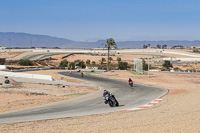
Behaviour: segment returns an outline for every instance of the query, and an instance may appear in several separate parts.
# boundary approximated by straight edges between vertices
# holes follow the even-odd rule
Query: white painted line
[[[164,99],[155,99],[158,100],[162,101]]]
[[[143,108],[134,108],[132,109],[128,109],[131,110],[139,110]]]
[[[142,106],[135,108],[133,108],[125,110],[120,110],[123,111],[136,110],[144,109],[152,106],[163,100],[164,99],[158,99],[154,100],[154,101]],[[119,112],[119,111],[118,110],[118,112]]]
[[[151,103],[155,103],[155,104],[159,102],[159,101],[155,102],[149,102]]]
[[[152,106],[153,105],[144,105],[140,107]]]

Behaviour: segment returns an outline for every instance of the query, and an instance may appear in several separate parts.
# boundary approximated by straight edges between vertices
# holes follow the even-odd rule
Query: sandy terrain
[[[58,119],[52,120],[32,122],[17,123],[11,124],[0,124],[0,132],[10,133],[15,132],[32,132],[30,133],[36,132],[40,133],[45,132],[78,132],[76,133],[85,132],[114,132],[112,133],[120,132],[134,132],[139,133],[143,132],[152,133],[171,132],[175,133],[179,132],[184,133],[196,133],[200,132],[200,110],[199,112],[200,105],[199,103],[200,99],[199,95],[200,93],[200,80],[199,82],[200,75],[183,75],[163,73],[151,73],[150,79],[145,75],[134,75],[127,71],[117,71],[113,72],[106,73],[101,76],[123,80],[127,81],[130,76],[133,79],[135,83],[140,83],[148,85],[153,86],[161,87],[169,89],[169,94],[162,97],[163,101],[153,106],[146,109],[136,111],[114,112],[116,113],[103,114],[88,116],[69,118]]]
[[[9,58],[14,56],[20,53],[21,52],[0,52],[0,58]]]
[[[153,55],[155,59],[160,59],[172,57],[173,58],[190,58],[192,57],[188,56],[173,54],[162,53],[156,52],[135,52],[133,53],[125,53],[115,54],[115,56],[110,56],[115,60],[116,60],[118,56],[119,57],[124,60],[134,60],[134,58],[153,58]],[[102,57],[106,59],[107,59],[107,56],[101,56],[85,55],[73,55],[66,58],[70,62],[75,60],[78,59],[85,61],[88,59],[90,59],[91,62],[94,61],[97,63],[99,63],[99,59],[100,61]],[[157,56],[160,56],[158,55],[163,56],[167,56],[165,57],[158,58]],[[59,56],[55,56],[57,57]],[[60,58],[56,58],[58,59]]]
[[[36,84],[24,83],[16,82],[11,79],[8,80],[10,80],[12,84],[6,85],[5,84],[1,85],[0,86],[0,113],[16,110],[22,109],[26,108],[40,105],[59,101],[68,99],[76,97],[97,91],[100,88],[93,86],[70,86],[54,85]],[[0,83],[4,83],[5,78],[0,77]]]
[[[37,132],[112,132],[114,133],[119,132],[139,132],[137,133],[146,132],[150,133],[171,132],[177,133],[178,132],[185,133],[192,132],[196,133],[200,132],[200,110],[199,112],[200,104],[199,105],[200,97],[199,98],[200,91],[200,80],[199,82],[200,75],[183,75],[152,72],[150,78],[145,75],[134,75],[127,71],[117,71],[111,72],[98,76],[102,76],[127,81],[130,76],[135,83],[139,83],[152,86],[167,88],[169,91],[168,95],[162,97],[163,101],[153,106],[146,109],[135,111],[117,112],[113,113],[79,117],[58,119],[45,121],[29,122],[9,124],[0,124],[0,132],[7,133],[20,132],[24,133],[28,132],[32,133]],[[55,86],[49,90],[49,86],[44,87],[43,93],[47,93],[50,95],[40,95],[30,92],[30,90],[34,90],[38,93],[38,89],[45,85],[33,85],[29,88],[30,84],[20,84],[22,85],[21,89],[29,89],[29,92],[15,90],[1,89],[0,87],[0,94],[1,98],[0,103],[0,112],[4,112],[12,110],[44,104],[70,98],[74,96],[69,96],[57,95],[63,93],[67,93],[63,87],[61,91],[57,91],[59,86]],[[36,71],[32,73],[52,75],[56,80],[66,80],[69,82],[74,82],[78,83],[83,82],[72,78],[66,77],[56,74],[57,71],[48,70],[50,71]],[[76,59],[84,60],[88,59],[98,62],[103,56],[75,55],[66,59],[72,61]],[[145,55],[131,55],[124,53],[117,55],[111,57],[115,59],[119,56],[123,59],[143,58],[150,57]],[[189,58],[186,56],[162,53],[131,53],[134,54],[156,54],[179,58]],[[61,62],[61,55],[56,55],[57,62]],[[54,90],[54,95],[50,94],[50,90]],[[191,64],[190,68],[195,67]],[[86,92],[77,92],[81,94]],[[180,68],[184,69],[185,65]]]
[[[148,55],[158,55],[171,57],[176,58],[190,58],[190,56],[186,56],[182,55],[172,54],[156,52],[133,52],[129,53],[125,53],[115,54],[115,56],[110,56],[114,59],[118,58],[116,57],[122,57],[120,58],[125,59],[142,58],[146,58],[150,56]],[[77,60],[75,59],[80,59],[86,61],[88,59],[90,59],[92,61],[99,61],[102,57],[107,58],[106,54],[105,56],[86,55],[84,53],[83,55],[77,54],[70,56],[67,58],[67,60],[72,61]],[[18,55],[20,56],[18,56],[14,58],[18,59],[31,54],[41,54],[41,52],[23,52],[25,53]],[[68,55],[66,54],[61,54],[57,55],[53,55],[50,57],[57,59],[61,59],[62,57]]]

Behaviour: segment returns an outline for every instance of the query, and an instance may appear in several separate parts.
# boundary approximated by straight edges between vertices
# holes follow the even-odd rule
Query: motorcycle
[[[6,79],[5,82],[5,84],[10,84],[10,80]]]
[[[107,104],[108,103],[110,107],[119,106],[119,104],[114,95],[111,95],[107,94],[107,96],[106,94],[104,98],[105,100],[105,104]]]
[[[133,87],[133,81],[129,81],[130,88],[131,87]]]

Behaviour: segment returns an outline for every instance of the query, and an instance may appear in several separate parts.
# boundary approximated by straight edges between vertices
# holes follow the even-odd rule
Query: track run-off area
[[[90,115],[94,114],[107,113],[124,110],[127,110],[139,107],[155,100],[166,94],[168,91],[167,89],[148,86],[135,83],[133,87],[130,87],[127,82],[95,76],[84,74],[82,78],[80,72],[74,72],[70,75],[69,72],[59,72],[59,74],[72,77],[77,78],[94,85],[99,86],[100,90],[96,92],[75,98],[58,102],[25,109],[4,113],[0,114],[0,123],[7,123],[24,122],[29,121],[46,120],[50,119],[63,118],[79,116]],[[104,104],[103,96],[103,92],[104,88],[114,94],[119,103],[119,107],[109,107],[109,105]],[[128,80],[128,76],[127,79]]]

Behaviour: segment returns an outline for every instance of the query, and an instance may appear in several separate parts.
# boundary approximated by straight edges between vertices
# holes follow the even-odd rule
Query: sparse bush
[[[121,60],[121,58],[119,57],[117,57],[117,61],[120,62]]]
[[[90,64],[90,60],[88,58],[86,61],[87,66],[88,65]]]
[[[148,70],[148,64],[145,63],[147,62],[143,59],[142,61],[143,65],[143,70]]]
[[[180,68],[176,67],[175,66],[174,70],[182,70]]]
[[[96,63],[95,61],[92,61],[92,62],[93,67]]]
[[[82,60],[78,60],[80,59],[74,61],[76,66],[81,66],[83,68],[87,67],[86,66],[84,61]]]
[[[69,62],[67,60],[63,60],[62,62],[61,60],[59,67],[67,67]]]
[[[126,62],[118,62],[118,69],[120,69],[124,70],[128,68],[128,63]]]
[[[112,57],[109,57],[109,58],[110,63],[113,59]]]
[[[171,67],[173,68],[173,67],[170,61],[165,61],[162,66],[168,69]]]
[[[70,65],[70,68],[74,69],[75,67],[75,62],[70,62],[69,67]]]
[[[33,65],[32,61],[28,60],[20,60],[19,63],[19,65],[24,66],[32,66]]]
[[[100,61],[100,64],[103,64],[106,60],[106,59],[102,57]]]

